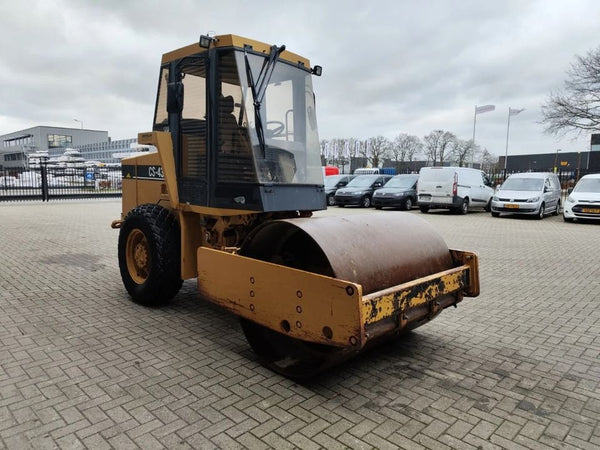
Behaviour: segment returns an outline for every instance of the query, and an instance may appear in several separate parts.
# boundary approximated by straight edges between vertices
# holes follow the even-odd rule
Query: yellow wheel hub
[[[127,239],[126,252],[126,256],[127,266],[129,274],[134,281],[139,284],[143,284],[148,278],[150,270],[150,251],[145,234],[139,229],[132,230]]]

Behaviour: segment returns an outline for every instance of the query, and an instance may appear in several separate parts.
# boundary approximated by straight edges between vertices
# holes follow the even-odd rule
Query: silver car
[[[491,213],[493,217],[499,217],[501,213],[506,214],[533,215],[540,220],[548,213],[559,214],[560,210],[561,188],[559,180],[556,174],[552,173],[532,172],[514,174],[510,175],[506,180],[498,189],[492,199],[491,206]]]

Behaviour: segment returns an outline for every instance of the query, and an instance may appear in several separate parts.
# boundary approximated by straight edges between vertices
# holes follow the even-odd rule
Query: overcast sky
[[[520,114],[510,118],[509,154],[589,150],[589,136],[558,138],[544,134],[539,108],[551,92],[562,89],[567,71],[574,58],[600,46],[600,2],[596,0],[485,1],[435,0],[356,1],[352,0],[251,1],[55,0],[21,0],[4,3],[0,17],[2,43],[0,50],[0,135],[38,125],[78,127],[82,120],[85,128],[108,131],[113,139],[131,138],[151,127],[161,53],[196,42],[201,33],[237,34],[272,44],[282,45],[324,67],[322,78],[314,78],[320,139],[352,137],[363,139],[381,134],[391,139],[402,132],[422,137],[437,128],[449,131],[464,139],[472,138],[475,105],[495,104],[495,111],[477,115],[476,142],[498,156],[505,154],[508,108],[527,108]]]

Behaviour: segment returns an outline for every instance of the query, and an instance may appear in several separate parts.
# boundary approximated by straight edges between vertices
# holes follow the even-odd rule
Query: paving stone
[[[163,309],[144,308],[131,302],[121,282],[117,261],[117,231],[109,228],[110,221],[120,216],[119,200],[89,200],[83,201],[0,203],[0,341],[0,448],[120,448],[216,449],[221,448],[284,448],[529,449],[565,448],[594,449],[600,447],[600,311],[597,307],[600,277],[595,249],[600,247],[598,224],[565,224],[560,217],[548,217],[541,221],[497,218],[475,211],[463,217],[433,210],[427,215],[411,211],[436,227],[450,247],[476,251],[480,259],[481,295],[447,310],[429,324],[347,362],[323,376],[302,385],[262,368],[245,340],[236,317],[198,298],[195,280],[187,280],[174,300]],[[318,215],[371,214],[368,210],[333,208]],[[405,212],[385,211],[391,217]]]

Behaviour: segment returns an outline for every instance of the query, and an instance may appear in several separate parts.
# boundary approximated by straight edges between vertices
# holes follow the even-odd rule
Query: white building
[[[104,131],[75,128],[70,128],[43,126],[38,126],[31,128],[22,130],[0,136],[0,169],[15,168],[21,168],[26,167],[28,156],[31,153],[47,151],[50,156],[56,152],[63,153],[66,148],[77,148],[83,145],[109,141],[108,132]]]
[[[6,169],[19,169],[26,168],[30,159],[36,160],[37,156],[47,154],[49,158],[58,158],[68,149],[77,149],[86,161],[98,161],[104,163],[120,163],[120,157],[115,155],[138,151],[136,138],[112,141],[108,135],[108,131],[44,126],[37,126],[32,128],[18,131],[0,136],[0,171]]]

